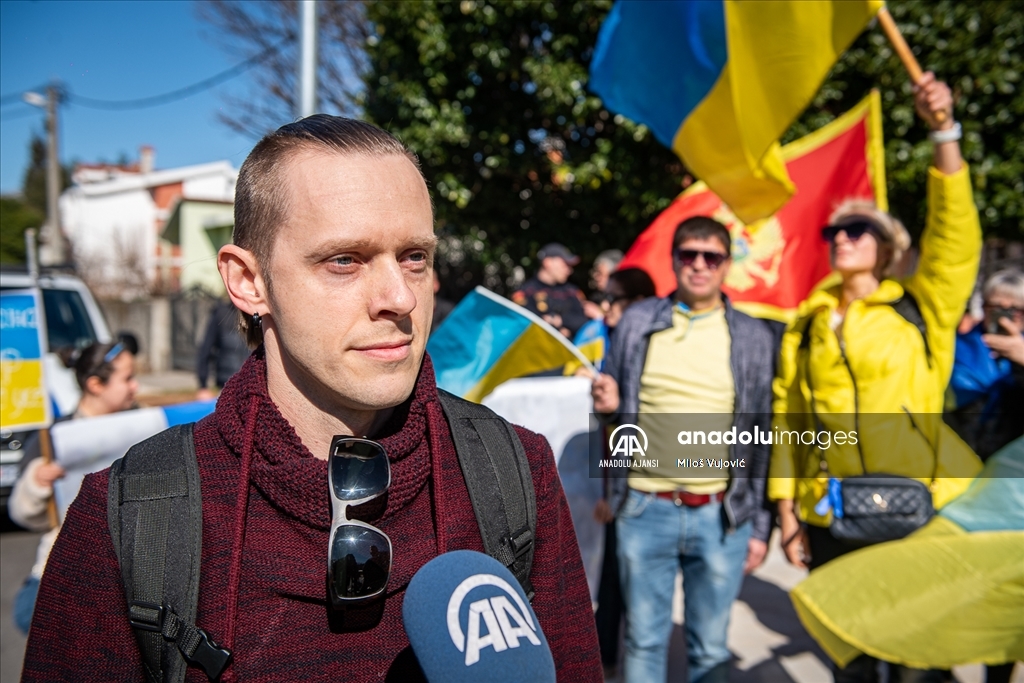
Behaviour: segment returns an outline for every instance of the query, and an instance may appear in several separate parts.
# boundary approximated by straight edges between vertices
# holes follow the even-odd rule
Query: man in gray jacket
[[[731,605],[738,594],[744,573],[754,570],[764,559],[771,525],[770,514],[763,504],[770,445],[761,444],[755,429],[769,432],[775,352],[773,335],[767,324],[735,310],[720,290],[731,262],[729,231],[712,218],[698,217],[681,222],[673,238],[673,261],[679,289],[670,297],[648,299],[629,308],[615,332],[605,374],[599,375],[593,384],[594,409],[621,425],[610,439],[608,465],[619,468],[612,476],[611,510],[617,510],[618,559],[627,614],[625,682],[665,681],[674,579],[678,567],[682,567],[685,598],[685,625],[691,682],[712,683],[727,681],[730,653],[725,642]]]

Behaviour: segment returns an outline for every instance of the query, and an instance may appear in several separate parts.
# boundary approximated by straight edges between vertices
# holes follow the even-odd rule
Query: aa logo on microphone
[[[644,430],[634,424],[623,424],[612,431],[608,441],[611,457],[622,456],[629,458],[639,457],[644,459],[648,446],[648,439]],[[638,436],[642,438],[642,447]]]
[[[502,578],[492,574],[477,574],[466,579],[455,589],[449,601],[447,611],[447,624],[450,636],[457,649],[465,654],[465,665],[469,666],[478,662],[483,648],[492,647],[496,653],[519,647],[521,637],[537,646],[542,645],[529,609],[518,593]],[[468,622],[464,634],[460,618],[462,604],[470,591],[483,586],[494,586],[506,593],[474,601],[469,605]]]

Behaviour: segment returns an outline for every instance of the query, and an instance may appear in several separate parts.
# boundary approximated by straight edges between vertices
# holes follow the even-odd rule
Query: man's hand
[[[34,483],[41,488],[50,488],[56,480],[65,477],[65,470],[61,466],[54,462],[45,462],[36,467],[33,476]]]
[[[998,322],[1002,328],[1006,330],[1008,334],[982,334],[982,341],[996,354],[1005,358],[1018,365],[1024,365],[1024,335],[1022,335],[1022,329],[1009,319],[1005,317],[999,317]]]
[[[572,334],[569,329],[563,326],[563,321],[561,316],[557,314],[546,314],[541,318],[558,330],[562,335],[568,339],[572,340]]]
[[[750,538],[748,545],[748,552],[744,566],[744,574],[749,574],[760,566],[764,562],[768,548],[767,543],[758,539]]]
[[[595,520],[602,524],[606,524],[610,522],[615,518],[606,499],[603,498],[598,500],[594,510],[594,516]]]
[[[542,316],[542,319],[557,329],[562,327],[562,319],[560,315],[551,313],[553,314],[546,314]]]
[[[799,568],[807,568],[807,563],[810,559],[809,548],[806,531],[803,527],[798,517],[792,500],[780,500],[778,507],[780,524],[782,547],[788,561],[793,565]]]
[[[600,304],[587,300],[582,303],[584,312],[587,318],[599,320],[604,318],[605,311]]]
[[[620,402],[618,383],[609,375],[601,373],[594,380],[592,387],[592,395],[595,412],[607,414],[617,412]]]
[[[207,388],[200,388],[196,393],[196,397],[195,397],[197,401],[206,401],[215,398],[213,391]]]

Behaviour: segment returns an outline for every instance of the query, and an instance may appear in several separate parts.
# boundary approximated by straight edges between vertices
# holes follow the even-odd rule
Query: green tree
[[[608,0],[564,3],[517,0],[502,3],[468,0],[456,3],[433,0],[415,3],[369,3],[365,9],[374,29],[367,46],[369,61],[364,105],[366,117],[398,135],[420,158],[425,176],[434,192],[439,230],[441,275],[456,292],[479,282],[500,291],[508,291],[516,267],[532,270],[535,251],[547,241],[559,240],[588,260],[607,247],[624,248],[680,192],[684,169],[673,153],[659,144],[648,130],[604,109],[600,100],[586,91],[587,71],[600,25],[611,4]],[[579,271],[575,280],[585,285],[586,273]]]
[[[47,171],[47,154],[46,143],[41,137],[34,135],[30,141],[30,151],[29,166],[26,170],[23,178],[22,195],[27,206],[31,207],[45,216],[47,209],[46,179]],[[65,166],[61,166],[61,192],[70,185],[70,169]]]
[[[604,110],[600,100],[585,90],[595,36],[611,3],[466,2],[369,3],[366,12],[375,29],[368,42],[369,69],[366,78],[365,109],[367,117],[399,135],[421,158],[427,178],[435,191],[443,254],[462,279],[498,287],[512,265],[525,265],[540,244],[556,238],[589,258],[604,248],[627,246],[652,217],[678,193],[685,169],[644,128]],[[1024,94],[1020,89],[1024,55],[1024,9],[1011,0],[976,3],[894,0],[888,5],[922,64],[950,82],[957,99],[955,116],[964,126],[964,147],[986,236],[1024,238]],[[926,177],[932,150],[924,127],[915,119],[909,77],[879,28],[867,29],[837,64],[812,104],[783,138],[787,142],[821,127],[853,106],[874,86],[882,90],[889,204],[916,236],[924,226]]]
[[[25,250],[24,233],[27,228],[39,228],[43,221],[43,214],[33,208],[21,199],[14,197],[0,197],[0,263],[25,263]]]
[[[963,124],[962,151],[970,167],[976,202],[986,236],[1024,240],[1024,93],[1021,82],[1024,66],[1024,6],[1013,0],[988,0],[974,4],[949,0],[926,3],[910,0],[889,0],[888,7],[924,69],[933,71],[954,89],[956,119]],[[910,79],[881,30],[875,27],[863,33],[837,64],[813,103],[783,139],[788,142],[824,125],[859,101],[873,87],[879,88],[882,94],[888,192],[891,212],[902,219],[916,237],[924,226],[926,206],[926,178],[933,151],[924,126],[915,118]]]

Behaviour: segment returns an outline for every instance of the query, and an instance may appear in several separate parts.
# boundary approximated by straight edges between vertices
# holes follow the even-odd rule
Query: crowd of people
[[[981,233],[947,86],[927,73],[914,90],[917,113],[933,132],[934,161],[928,177],[929,209],[916,272],[905,280],[895,276],[911,238],[899,220],[863,200],[840,205],[822,230],[839,283],[812,293],[787,327],[745,315],[721,291],[733,258],[729,229],[710,217],[691,218],[678,225],[671,247],[678,290],[660,299],[647,272],[619,267],[621,251],[602,252],[592,267],[590,300],[568,280],[580,259],[562,244],[546,244],[538,253],[539,271],[511,297],[571,340],[604,339],[607,352],[592,379],[593,409],[610,425],[630,423],[658,434],[658,415],[696,415],[743,432],[860,430],[859,441],[833,446],[752,442],[708,444],[700,457],[728,464],[709,475],[642,459],[608,474],[594,516],[606,526],[606,557],[596,621],[552,453],[544,439],[520,427],[509,428],[528,464],[536,507],[536,527],[510,531],[506,565],[523,581],[552,654],[559,681],[601,681],[618,662],[619,629],[625,620],[624,682],[665,681],[675,574],[682,571],[689,681],[717,683],[729,680],[728,618],[744,576],[762,564],[776,523],[788,562],[814,570],[908,530],[858,526],[858,496],[887,501],[872,474],[884,473],[907,490],[907,510],[924,520],[964,492],[986,458],[1024,433],[1024,274],[1003,270],[985,281],[981,306],[968,310],[980,257]],[[195,633],[226,652],[224,680],[423,680],[401,623],[404,587],[423,564],[452,549],[484,550],[451,416],[442,407],[425,345],[437,299],[431,202],[416,159],[390,134],[362,122],[318,114],[282,127],[259,142],[240,169],[233,241],[217,257],[229,299],[212,314],[198,371],[204,389],[212,357],[220,395],[215,412],[190,432],[202,491],[202,561],[193,613],[132,601],[108,522],[110,472],[88,475],[57,539],[45,537],[48,570],[25,585],[40,603],[30,630],[23,681],[157,680],[186,649],[181,633]],[[331,435],[352,435],[388,454],[390,473],[378,504],[331,514],[327,468],[342,467]],[[83,354],[81,415],[120,410],[132,396],[131,355],[105,344]],[[33,464],[14,494],[26,501],[21,519],[35,528],[59,467]],[[372,593],[359,582],[330,585],[345,609],[325,612],[324,568],[339,562],[340,553],[358,571],[384,580]],[[876,682],[880,662],[865,653],[833,671],[837,682]],[[364,555],[339,531],[354,521],[387,538],[388,551]],[[893,662],[888,681],[948,681],[948,671]],[[231,340],[240,310],[247,348]],[[1009,681],[1010,668],[991,668],[989,682]]]
[[[665,299],[621,286],[633,269],[613,272],[603,291],[615,306],[602,322],[586,323],[577,340],[603,335],[610,351],[593,383],[594,409],[612,424],[634,423],[656,434],[658,414],[728,414],[735,428],[813,431],[859,428],[859,442],[821,450],[820,444],[722,445],[702,452],[703,457],[746,460],[746,471],[723,472],[717,477],[680,475],[679,469],[634,464],[627,476],[606,478],[606,497],[596,504],[595,518],[608,525],[603,571],[622,591],[603,579],[598,619],[604,664],[613,667],[618,660],[619,605],[626,609],[624,681],[665,680],[674,575],[681,569],[686,600],[684,620],[691,681],[727,681],[730,655],[726,642],[730,606],[738,594],[741,577],[763,562],[775,509],[786,559],[797,567],[814,569],[885,539],[856,530],[853,514],[836,526],[828,489],[840,480],[878,473],[928,481],[918,490],[923,519],[963,493],[985,459],[1024,434],[1024,273],[1011,267],[992,274],[983,284],[981,312],[964,314],[975,286],[981,250],[980,230],[968,176],[953,131],[950,91],[929,73],[917,86],[916,111],[936,134],[933,166],[928,177],[929,211],[914,275],[900,280],[896,272],[911,238],[899,220],[862,199],[839,205],[821,234],[830,244],[831,266],[840,278],[838,285],[813,292],[784,331],[771,321],[755,320],[734,309],[721,288],[732,260],[729,230],[712,218],[698,217],[681,222],[672,241],[677,290]],[[550,314],[541,283],[557,283],[560,293],[576,259],[571,254],[551,265],[551,254],[563,256],[562,245],[548,245],[538,276],[521,296],[525,304],[558,328],[567,304]],[[880,662],[865,654],[834,669],[835,681],[875,681]],[[948,671],[893,665],[890,681],[948,681]],[[1013,665],[990,668],[988,681],[1007,681]]]

